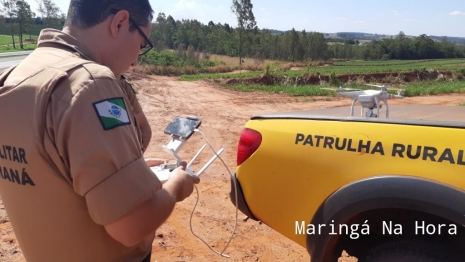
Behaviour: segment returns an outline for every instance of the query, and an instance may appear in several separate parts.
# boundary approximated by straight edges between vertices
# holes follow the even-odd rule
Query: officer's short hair
[[[66,23],[65,21],[65,26],[72,25],[85,29],[99,24],[108,18],[112,14],[112,10],[127,10],[134,21],[136,23],[140,26],[147,26],[151,21],[153,17],[153,11],[149,2],[149,0],[71,0],[70,3]],[[135,26],[130,26],[131,31],[135,30]]]

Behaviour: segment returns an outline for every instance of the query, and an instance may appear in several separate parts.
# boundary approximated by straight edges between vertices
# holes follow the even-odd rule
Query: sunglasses
[[[143,56],[153,48],[153,44],[142,30],[138,24],[130,17],[129,18],[130,21],[138,31],[139,33],[144,39],[146,43],[146,45],[140,48],[139,55],[139,56]],[[115,14],[121,10],[112,9],[110,13]]]

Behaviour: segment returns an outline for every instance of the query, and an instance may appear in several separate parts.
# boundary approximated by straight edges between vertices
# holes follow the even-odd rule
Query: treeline
[[[331,45],[328,49],[328,56],[332,58],[347,59],[381,60],[397,59],[401,60],[424,59],[465,58],[465,45],[458,45],[445,39],[440,41],[436,41],[424,34],[417,37],[408,38],[402,31],[395,38],[385,38],[381,40],[375,40],[363,45]]]
[[[295,62],[300,61],[338,59],[386,60],[391,59],[427,59],[460,58],[465,57],[465,46],[456,44],[445,39],[441,41],[435,41],[425,35],[409,38],[401,31],[396,37],[379,40],[374,40],[367,44],[360,44],[356,41],[346,41],[339,43],[329,43],[322,33],[291,30],[280,34],[268,30],[255,28],[244,32],[243,41],[242,56],[258,59],[269,59]],[[185,19],[176,20],[171,16],[167,16],[160,12],[152,28],[151,37],[159,51],[165,48],[180,50],[187,50],[189,46],[199,52],[239,57],[239,31],[228,24],[215,23],[211,21],[206,25],[196,20]]]
[[[61,10],[52,0],[36,0],[38,4],[38,13],[40,14],[40,18],[36,17],[36,13],[31,8],[27,0],[0,0],[0,22],[5,23],[8,29],[8,33],[12,38],[13,48],[16,48],[15,35],[19,35],[19,44],[21,49],[24,49],[23,38],[23,34],[31,34],[35,26],[39,24],[49,28],[61,28],[65,20],[64,12],[60,14]]]
[[[65,23],[66,17],[64,13],[62,13],[59,17],[50,19],[45,17],[44,20],[42,17],[38,17],[32,18],[35,25],[44,25],[48,28],[56,28],[61,29]],[[13,19],[7,18],[3,18],[3,22],[6,24],[15,23],[17,22],[16,18],[11,18]]]
[[[336,33],[338,37],[341,37],[345,39],[363,40],[367,40],[378,39],[388,37],[387,35],[379,34],[358,33],[356,32],[340,32]],[[465,44],[465,37],[455,37],[441,36],[429,35],[428,37],[434,40],[436,40],[441,41],[445,39],[445,40],[450,41],[456,44],[463,45]]]

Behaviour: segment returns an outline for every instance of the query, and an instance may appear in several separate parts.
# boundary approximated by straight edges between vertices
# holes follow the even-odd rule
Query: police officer
[[[22,251],[28,262],[72,261],[149,261],[155,230],[165,222],[178,202],[189,196],[199,179],[189,175],[182,166],[174,170],[169,180],[162,184],[151,171],[143,156],[137,131],[132,122],[136,115],[119,83],[121,75],[152,45],[148,39],[151,29],[152,9],[148,0],[71,0],[66,23],[62,31],[51,29],[42,29],[38,41],[38,48],[18,65],[3,71],[0,77],[0,130],[0,194]]]

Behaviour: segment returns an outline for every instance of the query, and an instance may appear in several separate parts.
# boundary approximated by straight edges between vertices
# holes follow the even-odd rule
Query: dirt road
[[[351,100],[346,98],[337,98],[331,99],[319,98],[315,101],[309,98],[297,98],[286,95],[253,92],[245,93],[226,90],[208,81],[180,82],[175,77],[154,77],[131,80],[139,92],[139,99],[152,127],[154,135],[145,157],[170,157],[161,150],[161,145],[167,143],[169,137],[161,132],[176,115],[195,115],[202,119],[201,129],[216,150],[224,146],[223,159],[231,172],[235,172],[236,150],[239,137],[244,125],[251,115],[260,113],[325,108],[350,105]],[[153,244],[152,261],[308,261],[309,257],[305,249],[277,233],[265,225],[252,220],[243,221],[244,215],[239,212],[237,230],[226,253],[231,259],[224,258],[210,250],[206,245],[192,235],[190,228],[190,217],[196,198],[195,193],[183,202],[178,204],[169,220],[157,231],[157,237]],[[203,238],[207,243],[220,252],[225,248],[234,226],[236,211],[229,198],[230,184],[229,173],[220,161],[216,161],[206,170],[198,187],[200,199],[192,220],[192,227],[195,233]],[[0,200],[0,261],[14,261],[21,260],[22,256]],[[390,104],[434,104],[454,106],[465,101],[465,94],[453,95],[407,98],[394,101]],[[200,134],[194,134],[179,155],[187,160],[205,143]],[[193,170],[200,167],[213,155],[207,148],[192,166]],[[355,261],[350,258],[344,261]]]

